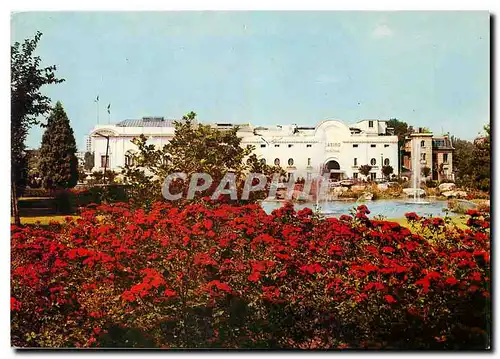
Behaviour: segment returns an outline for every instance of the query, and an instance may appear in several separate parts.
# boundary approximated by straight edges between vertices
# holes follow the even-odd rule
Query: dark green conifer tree
[[[40,152],[41,161],[40,162],[40,171],[42,175],[42,183],[45,188],[72,188],[77,184],[78,178],[78,161],[76,155],[76,144],[73,132],[68,118],[61,103],[57,102],[48,120],[47,127],[43,136]]]

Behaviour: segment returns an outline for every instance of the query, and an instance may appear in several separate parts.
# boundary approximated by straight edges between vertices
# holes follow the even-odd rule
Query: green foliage
[[[41,176],[39,166],[40,168],[40,155],[39,150],[34,149],[32,150],[27,150],[25,156],[27,163],[27,175],[28,173],[27,179],[28,179],[26,184],[31,188],[37,188],[41,186]]]
[[[211,195],[226,173],[234,173],[238,182],[238,190],[241,192],[246,172],[263,173],[269,176],[274,172],[285,173],[280,167],[271,167],[251,154],[254,149],[253,145],[246,148],[241,147],[241,138],[237,136],[237,128],[222,131],[196,122],[196,116],[195,112],[190,112],[180,121],[174,122],[175,130],[175,135],[171,141],[160,149],[151,144],[147,144],[147,139],[142,135],[132,141],[138,146],[138,152],[131,154],[133,158],[132,164],[125,166],[122,172],[125,183],[131,186],[131,194],[136,201],[147,206],[153,202],[162,198],[161,190],[164,179],[170,174],[178,172],[186,173],[189,179],[193,173],[207,173],[212,177],[214,185],[201,193],[199,197]],[[173,183],[176,188],[171,188],[171,193],[187,192],[189,181],[178,181]],[[254,194],[258,198],[263,198],[261,194]]]
[[[17,41],[11,48],[11,164],[12,168],[11,175],[12,181],[18,186],[22,186],[26,184],[26,177],[25,142],[29,129],[34,125],[40,124],[39,117],[45,115],[50,109],[50,98],[41,93],[41,89],[44,85],[62,83],[64,79],[59,79],[55,77],[56,66],[41,67],[41,58],[34,55],[37,45],[43,33],[37,32],[33,39],[27,39],[21,44]]]
[[[431,180],[427,180],[426,182],[426,186],[429,188],[436,188],[438,186],[438,182],[436,181]]]
[[[91,171],[94,166],[94,153],[89,152],[85,152],[84,159],[84,169],[87,171]]]
[[[487,191],[491,190],[490,189],[491,165],[490,124],[484,127],[486,134],[487,135],[474,143],[475,147],[473,153],[472,162],[472,166],[474,170],[473,178],[479,190]]]
[[[105,179],[104,176],[104,172],[102,171],[95,171],[91,173],[91,177],[88,182],[87,184],[92,185],[114,184],[118,183],[117,182],[116,180],[118,174],[115,172],[111,170],[106,170]]]
[[[412,126],[407,126],[409,125],[405,122],[394,118],[387,121],[387,127],[395,128],[394,129],[394,134],[399,137],[398,138],[399,146],[400,147],[404,144],[404,140],[405,136],[409,134],[412,130]]]
[[[431,171],[431,169],[427,166],[425,166],[421,168],[421,172],[422,176],[427,177],[430,175]]]
[[[402,164],[401,148],[404,146],[405,138],[405,137],[413,131],[413,127],[408,125],[406,122],[394,118],[387,121],[387,127],[391,127],[394,128],[394,134],[399,137],[398,138],[398,164]]]
[[[360,173],[365,176],[368,176],[372,168],[372,166],[368,165],[363,165],[359,167],[359,173]]]
[[[457,185],[473,190],[479,190],[489,192],[490,188],[491,168],[491,149],[490,126],[488,125],[484,127],[486,135],[476,141],[472,142],[452,137],[452,142],[455,149],[453,156],[453,167],[455,170]]]
[[[78,178],[78,161],[76,157],[76,144],[70,123],[61,103],[57,102],[48,120],[48,124],[42,139],[42,143],[40,151],[40,170],[42,177],[42,183],[45,188],[72,188],[77,184]]]
[[[471,168],[472,158],[475,147],[473,143],[469,141],[460,139],[458,138],[452,137],[452,142],[455,149],[453,155],[453,167],[455,171],[456,182],[458,186],[465,187],[471,187],[473,184],[473,173],[474,169]]]
[[[382,172],[384,176],[385,176],[388,180],[390,176],[393,172],[393,167],[389,165],[390,166],[383,166],[382,168]]]

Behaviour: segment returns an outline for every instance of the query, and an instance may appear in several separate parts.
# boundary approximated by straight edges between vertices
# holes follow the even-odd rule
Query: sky
[[[102,124],[147,116],[161,116],[175,120],[193,110],[201,122],[230,122],[260,125],[291,124],[313,126],[325,119],[339,119],[349,124],[364,119],[398,119],[416,127],[427,127],[437,134],[448,133],[472,141],[490,120],[490,25],[488,12],[206,12],[36,12],[11,14],[11,44],[33,36],[37,30],[43,33],[36,52],[46,66],[56,64],[57,76],[67,80],[61,84],[45,86],[41,90],[55,102],[61,101],[71,122],[79,149],[84,150],[84,138],[98,122]],[[31,130],[27,142],[28,147],[39,148],[43,130],[37,127]],[[98,95],[100,100],[98,109],[95,99]],[[110,104],[110,115],[105,109]]]

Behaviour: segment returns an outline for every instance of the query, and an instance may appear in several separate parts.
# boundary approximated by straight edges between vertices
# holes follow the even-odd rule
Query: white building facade
[[[242,138],[242,146],[253,145],[255,154],[269,165],[277,164],[284,168],[290,177],[305,179],[329,172],[332,179],[337,180],[363,177],[359,172],[359,166],[370,165],[372,168],[369,175],[370,179],[383,178],[382,166],[392,166],[394,175],[398,175],[398,137],[391,134],[391,129],[387,128],[385,120],[364,120],[350,126],[339,120],[325,120],[312,127],[293,125],[259,126],[215,123],[213,127],[223,130],[239,125],[238,135]],[[126,120],[114,125],[98,125],[91,133],[95,162],[94,171],[101,171],[105,168],[118,171],[131,159],[127,156],[138,149],[130,140],[143,134],[148,138],[148,142],[160,147],[169,142],[174,136],[173,121],[158,117],[152,117],[139,120]],[[106,164],[106,147],[108,152],[108,161]]]

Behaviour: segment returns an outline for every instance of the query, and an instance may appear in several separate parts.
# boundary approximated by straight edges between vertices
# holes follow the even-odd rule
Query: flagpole
[[[93,102],[96,102],[96,113],[97,121],[97,125],[99,125],[99,96],[97,96],[96,100]]]

